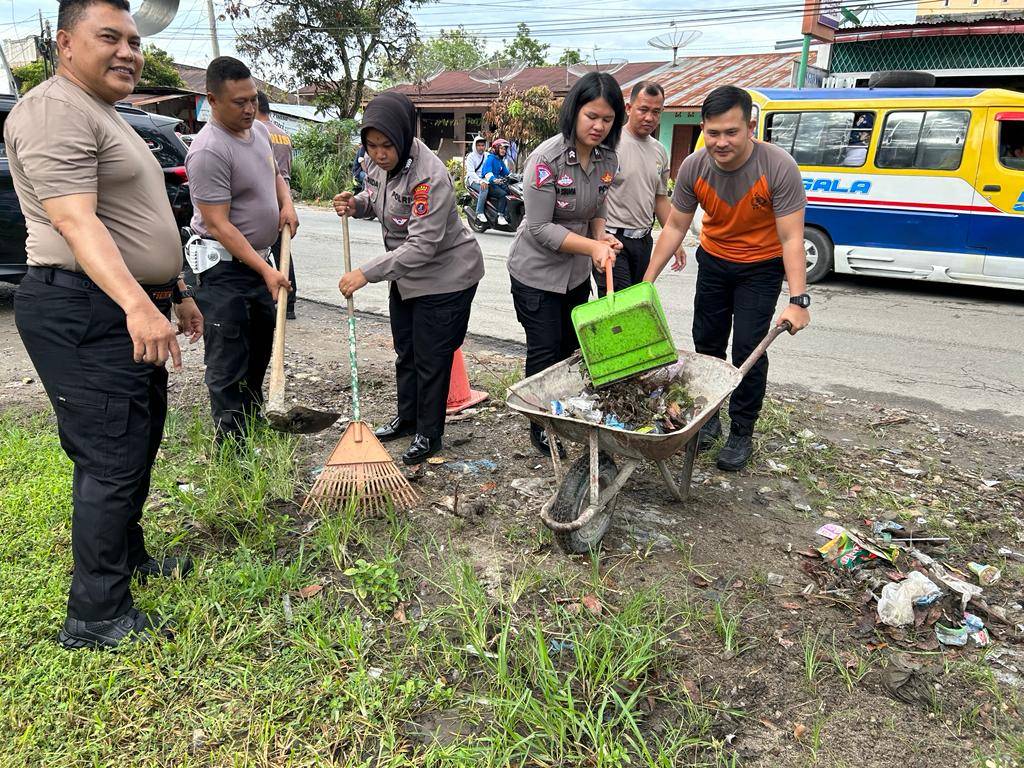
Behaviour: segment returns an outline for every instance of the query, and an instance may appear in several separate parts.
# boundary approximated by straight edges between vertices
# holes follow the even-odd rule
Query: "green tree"
[[[269,65],[270,69],[290,72],[288,86],[306,85],[315,87],[318,105],[338,109],[343,117],[353,117],[362,105],[368,82],[407,65],[418,37],[412,10],[427,0],[266,0],[252,7],[243,0],[229,0],[226,11],[233,18],[252,16],[253,24],[237,41],[238,50],[257,66]]]
[[[546,43],[542,43],[533,37],[527,24],[520,22],[517,27],[517,36],[509,43],[503,39],[502,58],[507,58],[517,62],[523,62],[528,66],[544,66],[550,46]]]
[[[579,63],[584,59],[578,49],[565,49],[558,60],[556,65],[566,67]]]
[[[472,69],[485,61],[485,43],[483,39],[466,31],[464,27],[459,26],[449,30],[442,29],[437,37],[418,43],[416,53],[431,69],[439,67],[452,71]]]
[[[170,54],[154,45],[150,44],[144,47],[145,63],[139,85],[150,86],[184,87],[185,84],[175,66]]]
[[[41,83],[45,79],[44,64],[43,59],[37,59],[36,61],[20,66],[12,68],[12,73],[18,84],[20,94],[25,94],[32,88]]]
[[[555,97],[551,90],[545,86],[533,87],[522,93],[511,85],[504,88],[501,93],[492,103],[484,119],[484,123],[495,125],[497,135],[518,143],[519,157],[524,160],[535,147],[558,132],[558,120],[561,101]]]

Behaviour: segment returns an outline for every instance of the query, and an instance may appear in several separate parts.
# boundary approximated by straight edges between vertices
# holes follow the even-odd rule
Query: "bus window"
[[[832,112],[814,111],[801,113],[776,113],[766,116],[765,140],[785,148],[800,165],[859,167],[865,163],[874,123],[874,112]]]
[[[892,112],[887,115],[875,164],[880,168],[908,168],[942,170],[955,170],[960,166],[970,113],[966,111],[942,111],[921,112]]]
[[[999,145],[1000,149],[999,158],[1001,164],[1005,167],[1015,170],[1024,170],[1024,119],[1019,120],[1000,120]]]

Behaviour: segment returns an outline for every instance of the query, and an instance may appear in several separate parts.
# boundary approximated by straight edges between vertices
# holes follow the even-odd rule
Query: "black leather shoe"
[[[416,434],[408,450],[403,454],[402,459],[405,465],[415,465],[423,462],[440,451],[442,447],[442,442],[441,438],[430,439],[422,435]]]
[[[730,433],[725,444],[719,452],[716,463],[717,467],[724,471],[738,471],[748,464],[752,456],[752,437],[748,435],[738,435]]]
[[[549,444],[547,432],[535,425],[531,424],[530,435],[532,444],[538,452],[546,457],[550,457],[551,454]],[[566,452],[560,441],[556,439],[556,447],[560,459],[566,459]]]
[[[152,557],[136,567],[135,571],[142,582],[151,577],[159,577],[183,579],[192,572],[194,567],[191,559],[187,557],[179,558],[169,557],[159,561]]]
[[[375,430],[374,435],[382,442],[386,442],[415,434],[416,430],[416,426],[414,422],[404,421],[399,417],[395,417],[391,421]]]
[[[293,320],[297,319],[294,309],[286,309],[286,320]]]
[[[706,451],[713,447],[722,434],[721,422],[718,412],[701,427],[698,436],[698,451]]]
[[[94,648],[114,649],[124,645],[172,637],[173,632],[169,621],[155,614],[145,614],[133,608],[121,616],[111,620],[89,621],[67,618],[62,629],[58,635],[58,642],[65,648],[71,650]]]

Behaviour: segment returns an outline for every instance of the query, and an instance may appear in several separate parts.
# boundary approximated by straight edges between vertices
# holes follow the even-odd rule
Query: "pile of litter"
[[[662,434],[678,431],[686,427],[707,404],[705,397],[692,395],[680,366],[674,365],[643,376],[628,379],[597,390],[589,385],[580,393],[551,402],[551,414],[559,416],[570,416],[596,425],[601,424],[611,428],[639,433]]]
[[[984,593],[1001,578],[1001,572],[995,566],[971,561],[960,568],[943,561],[941,551],[949,538],[931,535],[924,528],[924,517],[914,521],[864,520],[870,534],[835,524],[826,524],[816,531],[827,543],[806,553],[805,571],[816,578],[819,587],[844,581],[853,581],[866,588],[874,609],[868,603],[860,624],[862,630],[880,632],[899,644],[910,644],[921,650],[935,650],[942,646],[989,646],[994,640],[1017,638],[1024,632],[1024,625],[1015,625],[1006,608],[986,602]],[[826,576],[823,567],[832,575]]]

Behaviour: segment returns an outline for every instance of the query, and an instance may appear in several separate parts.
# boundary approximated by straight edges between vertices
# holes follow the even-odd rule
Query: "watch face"
[[[810,298],[807,294],[791,297],[790,302],[794,304],[803,308],[806,308],[810,306]]]

